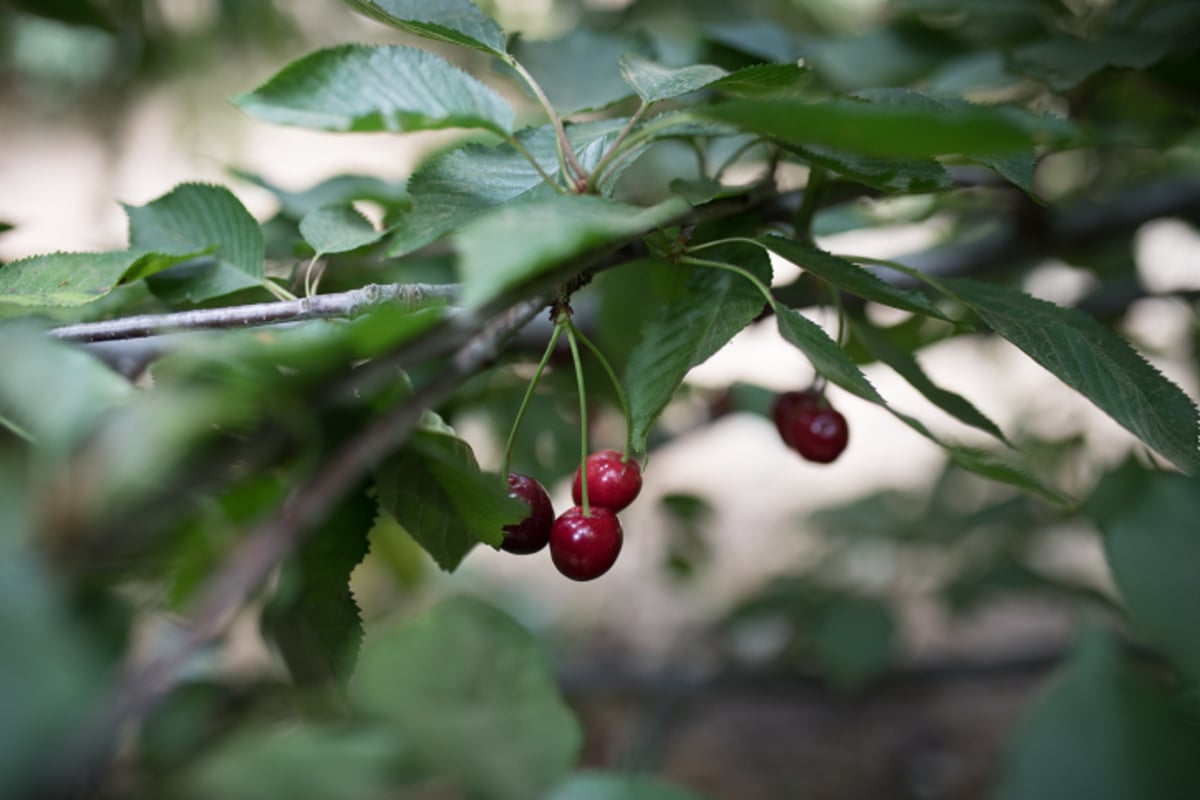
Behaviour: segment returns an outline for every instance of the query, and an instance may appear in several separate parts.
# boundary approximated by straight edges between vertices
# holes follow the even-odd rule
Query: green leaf
[[[1181,609],[1194,608],[1200,599],[1200,481],[1180,475],[1149,471],[1130,461],[1102,479],[1085,506],[1088,514],[1102,531],[1108,562],[1121,596],[1137,628],[1162,649],[1193,682],[1200,681],[1200,633],[1191,614],[1181,613]]]
[[[631,353],[625,373],[625,383],[631,415],[632,439],[636,450],[644,452],[649,432],[691,368],[706,361],[762,312],[765,300],[759,291],[742,276],[715,268],[695,267],[679,295],[663,306],[658,318],[643,329],[640,340]],[[771,281],[770,261],[759,248],[737,243],[706,251],[708,259],[730,262],[749,270],[766,285]]]
[[[192,302],[198,302],[262,284],[265,247],[259,225],[235,196],[225,187],[186,182],[145,206],[124,205],[128,220],[131,249],[174,256],[208,253],[213,257],[202,262],[183,264],[150,277],[152,289]]]
[[[866,300],[949,322],[949,318],[931,301],[918,291],[900,289],[885,282],[869,271],[858,265],[809,245],[777,235],[769,235],[759,239],[763,244],[778,255],[824,281]]]
[[[510,617],[474,599],[454,598],[419,616],[368,639],[351,690],[352,701],[362,712],[384,718],[411,747],[415,760],[431,775],[448,777],[470,797],[521,800],[540,797],[564,776],[578,756],[582,738],[578,724],[560,696],[554,673],[541,645]]]
[[[1106,635],[1091,631],[1082,638],[1071,660],[1021,726],[1005,762],[996,797],[1000,800],[1061,800],[1065,798],[1088,798],[1092,800],[1128,800],[1132,798],[1183,800],[1200,796],[1200,764],[1195,755],[1200,749],[1200,737],[1195,726],[1158,685],[1123,660],[1114,642]]]
[[[106,295],[123,282],[140,278],[188,259],[200,252],[175,257],[154,255],[132,250],[98,253],[57,253],[35,256],[8,263],[0,267],[0,302],[26,306],[75,306],[89,303]]]
[[[617,244],[664,225],[686,212],[688,205],[677,197],[649,208],[640,208],[593,196],[564,195],[531,199],[497,209],[463,227],[453,238],[460,257],[458,269],[463,284],[461,302],[465,308],[479,308],[505,291],[542,274],[570,259],[578,258],[603,247]]]
[[[526,510],[525,506],[509,496],[507,482],[497,475],[481,472],[468,444],[443,427],[426,425],[413,436],[409,444],[379,467],[375,474],[380,503],[434,559],[443,570],[452,571],[479,541],[498,547],[503,538],[503,526],[519,522]]]
[[[413,209],[400,217],[394,226],[394,237],[388,248],[388,256],[400,256],[424,246],[478,217],[483,211],[523,197],[551,196],[554,192],[523,155],[508,143],[495,147],[473,144],[438,155],[423,163],[408,183],[413,199]],[[567,126],[568,137],[585,169],[591,169],[597,164],[608,144],[618,135],[627,120],[617,119]],[[548,175],[558,171],[557,141],[553,128],[548,125],[519,132],[516,137]]]
[[[646,104],[677,97],[697,91],[729,75],[727,71],[714,65],[700,64],[677,68],[669,68],[633,53],[625,53],[620,60],[621,75]]]
[[[1178,386],[1168,380],[1121,338],[1093,318],[1077,310],[1064,308],[1015,290],[964,279],[953,279],[940,282],[952,291],[990,327],[1089,400],[1149,446],[1187,472],[1200,473],[1200,433],[1196,405]]]
[[[655,778],[640,775],[581,770],[574,773],[545,796],[545,800],[704,800],[703,796],[671,785]]]
[[[936,385],[927,375],[913,354],[895,346],[887,337],[886,333],[872,326],[864,320],[853,320],[852,325],[854,334],[877,359],[894,370],[927,399],[947,413],[965,424],[983,431],[1008,444],[1007,440],[1000,428],[970,402],[959,394]]]
[[[279,648],[293,680],[300,685],[332,682],[340,685],[347,681],[357,658],[363,632],[359,608],[349,586],[350,575],[368,552],[368,534],[374,525],[377,506],[363,489],[348,496],[302,544],[294,555],[284,564],[276,593],[263,611],[264,630]]]
[[[754,65],[737,70],[711,83],[708,88],[730,95],[751,97],[756,96],[789,93],[798,93],[811,81],[812,75],[808,68],[794,63],[774,63]]]
[[[1159,34],[1115,33],[1102,36],[1094,40],[1086,40],[1064,35],[1020,46],[1013,51],[1009,60],[1015,70],[1045,84],[1055,91],[1064,92],[1074,88],[1098,72],[1109,67],[1140,69],[1150,66],[1163,58],[1176,42],[1172,37]]]
[[[207,752],[182,778],[185,798],[221,798],[225,800],[259,800],[270,797],[294,800],[343,800],[386,796],[397,788],[396,764],[398,745],[394,737],[377,730],[347,728],[293,721],[287,725],[270,728],[259,725],[223,737],[211,752]]]
[[[308,213],[324,206],[346,205],[356,200],[365,200],[375,202],[387,209],[408,208],[411,204],[411,200],[403,182],[387,181],[374,176],[351,174],[336,175],[301,191],[289,191],[247,170],[234,170],[234,174],[271,192],[279,201],[281,214],[289,219],[300,220]]]
[[[373,224],[351,205],[334,205],[320,207],[306,214],[299,224],[300,231],[305,240],[318,254],[339,253],[356,249],[375,242],[383,237],[384,232],[376,230]]]
[[[1062,124],[1034,118],[1016,108],[972,106],[960,108],[906,106],[850,99],[811,101],[787,97],[741,99],[695,109],[694,113],[734,125],[743,130],[777,138],[785,143],[805,146],[820,145],[860,155],[887,158],[926,157],[956,153],[968,155],[1004,153],[1028,149],[1039,139],[1054,133],[1062,134]]]
[[[506,37],[499,24],[482,13],[471,0],[344,0],[352,7],[364,14],[401,30],[426,38],[465,46],[500,55],[505,52]]]
[[[91,430],[105,413],[129,400],[135,393],[130,383],[79,347],[57,341],[35,326],[11,322],[0,328],[0,363],[4,364],[4,380],[0,382],[0,418],[15,426],[42,447],[51,450],[67,450]]]
[[[604,108],[630,96],[630,89],[622,78],[619,63],[622,55],[638,44],[633,38],[613,32],[598,31],[586,26],[576,26],[563,36],[552,40],[517,40],[514,46],[514,55],[542,88],[554,108],[563,115]]]
[[[831,382],[864,399],[882,406],[887,406],[882,397],[854,362],[821,327],[798,312],[780,305],[776,307],[777,324],[782,337],[804,352],[818,372]]]
[[[233,102],[249,114],[265,121],[329,131],[373,132],[380,131],[400,132],[450,128],[481,128],[505,136],[511,131],[515,112],[499,94],[463,70],[429,51],[403,46],[343,45],[317,51],[291,64],[254,91],[234,97]]]
[[[880,601],[864,597],[840,596],[831,598],[817,614],[810,631],[813,654],[832,683],[839,688],[849,690],[858,689],[883,675],[894,663],[897,634],[896,626],[889,608]]]
[[[953,186],[953,180],[942,164],[931,158],[911,158],[905,159],[864,156],[820,145],[790,145],[786,148],[808,163],[829,169],[848,179],[888,192],[920,193],[942,190]]]

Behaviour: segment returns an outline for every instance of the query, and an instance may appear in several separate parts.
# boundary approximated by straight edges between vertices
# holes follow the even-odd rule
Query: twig
[[[551,296],[543,295],[519,302],[494,317],[460,347],[443,370],[404,403],[357,434],[312,477],[292,493],[281,512],[249,533],[201,588],[189,616],[191,623],[185,636],[128,673],[105,712],[93,720],[62,765],[69,768],[54,779],[69,781],[75,785],[55,785],[53,796],[64,796],[101,780],[112,744],[121,729],[146,715],[177,682],[181,670],[196,650],[218,637],[236,613],[278,565],[345,494],[416,428],[425,410],[438,405],[464,380],[498,356],[502,344],[550,302]]]
[[[50,334],[62,340],[88,343],[141,338],[180,330],[226,329],[319,318],[351,316],[371,307],[393,301],[411,305],[430,299],[440,298],[453,299],[458,295],[457,284],[370,284],[360,288],[340,293],[314,296],[291,301],[263,303],[162,314],[142,315],[105,321],[67,325],[52,329]]]

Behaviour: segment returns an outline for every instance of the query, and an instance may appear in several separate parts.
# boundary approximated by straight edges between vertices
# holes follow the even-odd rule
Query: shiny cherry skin
[[[772,417],[782,440],[790,447],[795,448],[795,443],[791,440],[793,426],[797,415],[806,409],[817,409],[823,405],[823,398],[819,392],[811,390],[784,392],[777,397],[772,409]]]
[[[615,512],[622,510],[632,503],[642,488],[641,468],[636,460],[625,461],[623,454],[616,450],[606,449],[590,454],[586,461],[590,505],[603,507]],[[582,503],[582,486],[581,471],[577,467],[572,488],[572,497],[577,505]]]
[[[554,520],[554,511],[547,491],[538,481],[529,476],[517,473],[508,473],[508,480],[511,496],[522,501],[529,509],[529,514],[517,524],[503,526],[504,536],[501,546],[505,551],[523,555],[538,552],[547,545]]]
[[[793,417],[789,431],[791,444],[803,458],[818,463],[829,463],[837,459],[847,446],[849,433],[846,418],[833,408],[826,405],[822,407],[800,409]]]
[[[608,508],[591,505],[591,516],[585,516],[581,507],[576,506],[567,510],[554,521],[550,533],[550,551],[553,563],[560,573],[574,581],[588,581],[599,577],[609,570],[616,561],[623,543],[623,532],[616,514]]]

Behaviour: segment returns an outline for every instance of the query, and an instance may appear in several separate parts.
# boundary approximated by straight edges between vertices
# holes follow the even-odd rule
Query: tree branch
[[[174,313],[135,316],[105,321],[67,325],[51,329],[50,334],[62,340],[89,343],[141,338],[182,330],[226,329],[330,317],[352,316],[368,308],[392,301],[412,306],[428,299],[439,298],[454,299],[458,293],[458,284],[370,284],[360,288],[340,293],[321,295],[296,300],[187,311]]]

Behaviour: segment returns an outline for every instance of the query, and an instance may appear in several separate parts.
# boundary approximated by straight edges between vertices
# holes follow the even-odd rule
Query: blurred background
[[[768,323],[753,326],[693,374],[656,435],[641,497],[623,516],[627,545],[614,571],[593,584],[570,583],[543,558],[523,559],[478,547],[454,575],[443,575],[399,530],[377,530],[373,552],[355,574],[354,589],[369,624],[455,592],[485,596],[546,638],[556,650],[564,687],[588,730],[585,764],[649,769],[720,798],[978,798],[995,779],[1007,739],[1085,621],[1107,617],[1112,590],[1098,537],[1088,525],[1032,497],[955,470],[937,448],[876,407],[830,388],[830,400],[850,420],[850,445],[834,465],[805,463],[781,443],[767,413],[774,393],[809,386],[812,368]],[[0,262],[46,252],[121,248],[127,231],[121,204],[143,205],[184,180],[227,184],[260,221],[286,211],[286,198],[342,173],[362,174],[402,184],[425,157],[462,139],[455,130],[408,135],[328,134],[254,122],[227,101],[315,47],[351,41],[388,42],[404,38],[330,0],[27,0],[0,5]],[[968,397],[1029,453],[1042,476],[1077,498],[1136,447],[1128,433],[1009,345],[981,336],[957,336],[921,349],[920,362],[944,386]],[[1193,209],[1143,223],[1108,249],[1005,265],[1025,291],[1064,305],[1076,304],[1098,286],[1097,265],[1115,263],[1151,297],[1125,299],[1111,314],[1119,330],[1192,397],[1199,396],[1195,292],[1200,291],[1200,242]],[[805,57],[831,88],[942,80],[923,35],[974,44],[966,17],[922,17],[907,3],[794,1],[765,4],[796,29],[778,28],[787,57]],[[943,245],[962,231],[933,198],[869,196],[830,209],[817,220],[818,244],[832,252],[896,259]],[[499,468],[503,438],[540,343],[535,330],[524,353],[469,387],[446,412],[487,468]],[[572,375],[553,371],[526,424],[520,448],[525,469],[551,482],[556,509],[567,507],[574,444]],[[498,0],[479,4],[533,44],[638,12],[670,29],[672,3],[558,0]],[[1034,181],[1045,199],[1102,198],[1101,157],[1069,152],[1041,163]],[[868,363],[865,373],[891,403],[957,441],[988,447],[987,438],[938,411],[891,371]],[[251,675],[282,673],[249,614],[223,655],[222,668]],[[615,272],[591,289],[590,323],[607,353],[628,351],[604,319],[622,296]],[[538,112],[475,53],[446,49],[445,54],[505,91],[534,123]],[[624,426],[612,407],[599,407],[594,445],[622,447]],[[871,39],[900,13],[913,14],[909,38]],[[980,89],[980,97],[1020,93],[1023,78]],[[1195,167],[1197,137],[1189,131],[1177,146]],[[766,32],[741,31],[762,53],[774,45]],[[776,284],[790,284],[799,270],[778,261]],[[868,308],[880,324],[901,324],[904,315]],[[1103,2],[1065,4],[1081,17]],[[831,312],[810,310],[832,331]],[[385,208],[361,205],[378,222]],[[871,75],[853,72],[867,57]]]

